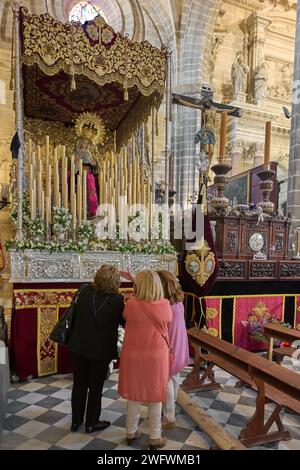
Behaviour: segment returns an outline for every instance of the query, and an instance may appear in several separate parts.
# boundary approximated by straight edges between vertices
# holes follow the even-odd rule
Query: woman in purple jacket
[[[169,326],[169,337],[170,347],[172,347],[174,360],[170,368],[170,375],[167,390],[167,397],[163,404],[163,429],[171,429],[176,426],[175,409],[175,405],[179,383],[180,373],[189,362],[189,353],[188,340],[185,321],[183,299],[184,301],[184,294],[178,281],[175,276],[167,271],[158,271],[164,290],[164,297],[170,301],[173,318]]]

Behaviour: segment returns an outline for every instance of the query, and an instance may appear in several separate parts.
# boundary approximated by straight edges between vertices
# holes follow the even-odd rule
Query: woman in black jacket
[[[97,272],[93,283],[82,288],[77,301],[71,335],[68,345],[72,360],[74,372],[74,380],[72,394],[72,424],[71,429],[74,433],[83,422],[85,409],[86,407],[86,415],[85,424],[87,433],[103,430],[111,424],[107,421],[99,421],[101,410],[101,401],[103,386],[107,374],[109,363],[117,357],[117,350],[118,328],[119,324],[125,324],[122,315],[124,307],[123,296],[118,293],[120,282],[120,274],[116,267],[104,264]]]

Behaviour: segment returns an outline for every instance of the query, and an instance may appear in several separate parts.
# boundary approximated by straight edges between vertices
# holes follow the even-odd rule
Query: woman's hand
[[[125,278],[125,279],[130,281],[134,283],[135,282],[135,278],[130,274],[132,273],[126,272],[121,271],[120,273],[121,277]]]

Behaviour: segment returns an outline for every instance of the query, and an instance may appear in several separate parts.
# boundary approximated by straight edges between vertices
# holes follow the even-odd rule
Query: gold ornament
[[[84,113],[76,119],[75,130],[77,137],[83,137],[91,141],[95,145],[99,145],[97,144],[103,145],[105,138],[106,131],[102,119],[97,115],[93,113]]]
[[[206,241],[204,241],[203,247],[199,249],[191,251],[186,257],[185,262],[185,266],[187,271],[192,277],[201,287],[206,284],[208,280],[213,273],[215,269],[216,262],[214,253],[211,250]]]

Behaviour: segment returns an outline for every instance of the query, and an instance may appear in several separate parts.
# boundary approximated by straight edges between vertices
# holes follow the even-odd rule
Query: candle
[[[45,194],[44,190],[42,190],[41,205],[41,211],[40,215],[41,219],[42,220],[44,221],[45,205]]]
[[[71,158],[71,167],[70,184],[70,195],[71,201],[73,201],[75,193],[75,166],[74,155],[72,155]]]
[[[227,114],[226,112],[222,112],[221,117],[220,140],[219,153],[219,160],[220,162],[224,160],[225,158],[225,148],[226,142],[227,122]]]
[[[64,208],[67,209],[68,209],[68,191],[67,172],[67,159],[64,157],[62,157],[62,203]]]
[[[76,225],[76,196],[74,192],[72,200],[72,214],[73,228],[75,231]]]
[[[49,160],[50,150],[50,145],[49,136],[46,136],[46,159]]]
[[[82,194],[83,200],[83,222],[85,222],[86,224],[87,218],[87,172],[85,169],[83,172],[83,196]]]
[[[81,175],[77,175],[77,210],[78,220],[78,224],[81,224],[82,220],[82,180],[80,176]]]
[[[41,148],[39,144],[37,147],[37,156],[38,160],[41,160]]]
[[[66,148],[63,144],[62,146],[62,158],[65,158],[66,156]]]
[[[265,139],[264,158],[264,165],[267,167],[270,161],[270,154],[271,136],[271,121],[267,121],[265,125]]]
[[[49,165],[46,171],[46,196],[50,198],[51,198],[51,183],[52,169],[51,165]]]
[[[49,197],[46,197],[46,224],[49,225],[51,221],[51,208],[50,201]]]
[[[59,171],[58,162],[59,161],[55,160],[54,165],[54,206],[57,207],[58,207],[59,201]]]
[[[36,190],[35,181],[34,179],[31,195],[31,220],[34,220],[36,216]]]
[[[114,152],[117,153],[117,132],[115,129],[114,134]]]
[[[80,159],[79,158],[78,165],[78,170],[81,181],[82,180],[83,164],[82,160]]]
[[[38,165],[37,184],[37,201],[39,216],[41,212],[41,203],[42,185],[42,162],[43,161],[39,160]]]
[[[30,137],[29,142],[29,157],[28,161],[31,162],[32,152],[32,140]]]

